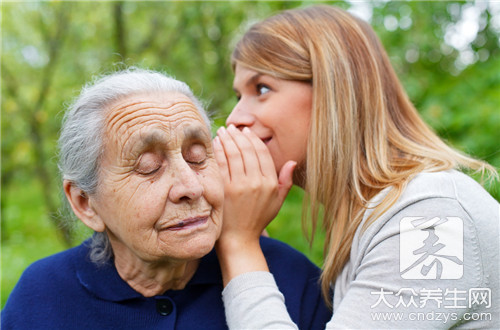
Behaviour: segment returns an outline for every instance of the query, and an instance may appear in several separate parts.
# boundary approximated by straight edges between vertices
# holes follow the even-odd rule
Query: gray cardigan
[[[395,204],[363,232],[359,227],[352,243],[350,258],[334,284],[334,315],[327,328],[448,328],[455,326],[466,328],[500,328],[500,295],[499,262],[500,238],[499,226],[500,218],[500,205],[479,184],[465,174],[455,171],[421,173],[413,179]],[[227,322],[231,329],[241,329],[296,328],[288,316],[283,298],[270,273],[256,272],[241,275],[233,279],[223,291]],[[375,205],[388,191],[383,191],[371,201]],[[364,216],[364,222],[370,210]]]

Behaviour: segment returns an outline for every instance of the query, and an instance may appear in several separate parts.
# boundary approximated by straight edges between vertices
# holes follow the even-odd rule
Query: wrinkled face
[[[178,93],[142,94],[129,97],[111,106],[106,118],[105,133],[105,144],[98,188],[93,200],[93,206],[101,220],[105,225],[116,256],[134,256],[147,261],[191,260],[202,257],[210,251],[219,235],[222,221],[223,187],[218,168],[213,153],[210,134],[195,106],[186,95]]]
[[[233,86],[239,101],[226,121],[227,125],[232,124],[239,128],[248,127],[266,144],[273,158],[277,172],[289,160],[295,160],[299,165],[305,163],[312,105],[312,86],[308,83],[304,82],[284,80],[261,74],[236,64]]]

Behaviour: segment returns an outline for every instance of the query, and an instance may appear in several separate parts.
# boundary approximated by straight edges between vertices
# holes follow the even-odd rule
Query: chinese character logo
[[[463,275],[463,220],[457,217],[449,217],[443,218],[435,217],[430,219],[421,217],[404,217],[400,223],[400,273],[403,279],[460,279]]]
[[[481,305],[485,307],[486,308],[490,308],[491,306],[491,289],[487,288],[471,288],[469,291],[469,308],[474,306],[477,305],[477,306]]]

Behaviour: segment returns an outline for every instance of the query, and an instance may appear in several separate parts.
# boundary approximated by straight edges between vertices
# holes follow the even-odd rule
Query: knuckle
[[[249,183],[248,188],[250,191],[255,192],[260,190],[261,186],[260,182],[259,182],[255,180],[254,180]]]
[[[267,191],[271,191],[269,192],[274,193],[278,191],[279,190],[279,186],[277,182],[273,180],[267,180],[265,181],[266,183]]]
[[[241,196],[245,191],[246,190],[242,187],[244,186],[239,184],[238,185],[234,184],[232,184],[228,186],[227,192],[232,196]]]

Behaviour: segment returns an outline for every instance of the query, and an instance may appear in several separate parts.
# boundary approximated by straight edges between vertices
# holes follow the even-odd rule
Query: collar
[[[80,283],[83,287],[94,295],[104,300],[113,301],[117,302],[131,299],[142,298],[143,296],[131,288],[119,275],[112,260],[102,265],[98,265],[90,261],[88,240],[80,245],[79,250],[73,264],[76,271],[76,275]],[[222,277],[218,261],[215,250],[213,250],[201,259],[197,270],[186,286],[203,285],[218,284],[222,285]],[[168,294],[170,290],[165,293]]]

